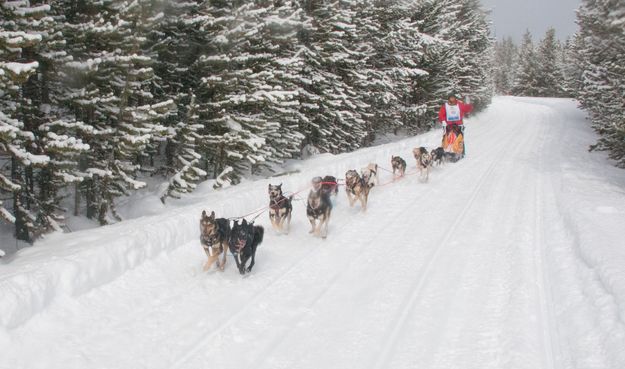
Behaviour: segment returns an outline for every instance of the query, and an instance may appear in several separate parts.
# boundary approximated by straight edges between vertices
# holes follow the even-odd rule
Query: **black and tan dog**
[[[269,215],[272,226],[277,232],[281,232],[288,234],[290,228],[290,224],[292,213],[292,202],[293,196],[285,197],[282,191],[282,184],[278,185],[273,185],[269,184],[268,191],[270,200],[269,209]]]
[[[392,156],[391,163],[393,172],[393,176],[395,179],[395,175],[396,171],[398,172],[400,177],[403,177],[405,173],[407,164],[406,164],[405,160],[398,156]]]
[[[238,221],[234,222],[230,235],[229,248],[234,257],[238,269],[241,275],[243,275],[247,272],[250,272],[255,264],[255,254],[258,247],[263,242],[264,232],[264,228],[261,226],[255,226],[253,222],[249,223],[244,219],[240,225]],[[246,268],[246,263],[251,259],[250,265]]]
[[[330,196],[333,191],[323,188],[323,182],[326,182],[327,175],[324,179],[317,177],[313,178],[312,183],[313,187],[309,193],[307,201],[307,215],[312,227],[309,233],[326,238],[328,231],[328,225],[332,209],[332,203],[330,199]]]
[[[219,269],[223,271],[225,267],[229,239],[231,231],[230,225],[228,220],[224,218],[215,219],[215,214],[213,210],[210,216],[206,215],[206,211],[203,211],[201,217],[200,223],[201,241],[202,246],[207,255],[208,259],[204,265],[203,270],[207,271],[216,260]],[[223,256],[221,263],[218,260],[221,253]]]
[[[349,200],[350,206],[353,206],[356,200],[360,200],[362,210],[366,211],[369,192],[371,188],[358,173],[357,171],[353,170],[348,170],[345,175],[345,180],[346,192]]]
[[[429,178],[429,174],[431,163],[431,156],[425,147],[419,147],[413,149],[413,154],[416,161],[416,166],[420,173],[420,177],[422,181],[427,181]]]

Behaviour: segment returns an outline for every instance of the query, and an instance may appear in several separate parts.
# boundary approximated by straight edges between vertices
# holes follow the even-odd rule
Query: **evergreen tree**
[[[278,163],[299,153],[301,143],[304,137],[297,129],[299,87],[294,82],[294,72],[300,63],[297,45],[297,32],[307,26],[302,12],[293,2],[256,1],[230,4],[218,2],[206,10],[207,15],[206,27],[216,28],[209,51],[200,57],[195,67],[196,73],[203,76],[198,91],[198,101],[200,116],[206,124],[204,154],[211,159],[214,176],[227,170],[230,179],[236,183],[242,175]]]
[[[15,234],[17,239],[32,242],[40,232],[40,208],[37,203],[34,171],[46,166],[50,158],[43,154],[37,138],[34,132],[38,127],[40,114],[36,109],[41,101],[32,101],[38,99],[37,78],[41,65],[37,60],[39,49],[43,39],[42,27],[50,21],[46,14],[51,10],[49,5],[31,6],[30,1],[6,1],[0,5],[0,157],[3,163],[2,168],[9,168],[9,173],[0,173],[0,194],[5,193],[11,194],[10,202],[11,210],[6,206],[0,209],[0,218],[15,225]]]
[[[499,42],[496,43],[495,49],[494,78],[495,88],[497,93],[507,95],[512,92],[516,66],[517,62],[518,64],[517,48],[511,37],[508,37]]]
[[[561,50],[561,46],[555,37],[555,29],[551,28],[546,31],[545,37],[541,41],[537,51],[538,69],[537,90],[538,96],[546,96],[555,97],[564,96],[565,92],[565,81],[563,72],[560,67]]]
[[[584,41],[577,44],[582,48],[578,50],[583,68],[581,89],[578,93],[578,97],[583,108],[587,110],[594,128],[601,136],[597,144],[591,148],[608,151],[611,158],[617,161],[617,165],[625,168],[625,116],[623,112],[625,97],[625,41],[625,5],[622,1],[618,2],[603,0],[584,0],[578,11],[579,37]]]
[[[535,96],[539,96],[540,92],[540,76],[538,60],[536,54],[533,43],[531,33],[527,30],[523,37],[519,53],[519,61],[512,91],[514,95]]]
[[[69,12],[66,31],[74,60],[65,65],[72,77],[68,82],[69,89],[64,102],[82,122],[97,128],[82,140],[92,148],[81,160],[81,168],[87,175],[81,186],[87,201],[87,217],[98,219],[101,224],[108,223],[111,216],[115,219],[120,219],[115,210],[114,201],[117,197],[129,194],[129,191],[144,187],[145,183],[137,179],[137,172],[145,165],[151,164],[155,140],[166,132],[162,124],[174,108],[173,100],[157,101],[153,93],[156,78],[152,66],[154,59],[147,49],[147,35],[163,18],[158,1],[139,1],[86,2]]]
[[[181,194],[191,192],[195,189],[198,182],[203,178],[207,176],[207,172],[199,168],[199,164],[201,156],[198,152],[199,142],[204,139],[199,133],[203,127],[198,121],[196,98],[194,94],[190,92],[191,98],[187,111],[187,115],[186,120],[179,123],[175,128],[175,135],[171,140],[171,147],[175,148],[176,152],[174,153],[175,159],[174,168],[179,168],[173,175],[165,192],[161,197],[161,200],[164,204],[166,197],[179,198]]]
[[[365,117],[368,107],[355,87],[366,76],[361,73],[368,50],[361,44],[355,23],[359,4],[355,1],[339,1],[325,3],[321,2],[308,4],[308,13],[313,19],[314,30],[309,30],[305,40],[306,49],[302,53],[305,64],[302,71],[305,78],[304,91],[301,95],[302,114],[307,115],[308,119],[302,123],[300,128],[312,144],[323,151],[337,153],[355,149],[363,145],[368,133]]]
[[[485,13],[477,1],[469,0],[459,1],[443,0],[430,0],[419,3],[415,16],[421,32],[430,36],[422,65],[429,75],[421,78],[417,96],[423,97],[428,113],[428,119],[433,123],[436,119],[438,109],[449,93],[455,92],[461,95],[469,95],[479,111],[490,102],[494,89],[491,69],[493,44],[488,35],[489,31]]]

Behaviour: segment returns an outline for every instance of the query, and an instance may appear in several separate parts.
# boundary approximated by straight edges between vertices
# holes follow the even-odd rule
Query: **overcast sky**
[[[520,41],[527,28],[530,30],[534,41],[541,39],[549,27],[555,28],[557,37],[562,40],[574,34],[577,29],[575,10],[581,5],[581,0],[481,0],[484,8],[491,11],[491,18],[497,39],[510,36],[516,41]]]

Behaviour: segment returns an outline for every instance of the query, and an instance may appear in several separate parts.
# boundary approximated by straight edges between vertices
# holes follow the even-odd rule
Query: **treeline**
[[[591,146],[591,150],[606,150],[619,167],[625,168],[625,1],[594,0],[584,0],[577,13],[578,32],[563,44],[556,40],[554,30],[549,30],[536,47],[533,43],[531,33],[526,33],[519,47],[510,38],[496,42],[494,78],[497,93],[530,96],[574,97],[580,102],[580,106],[589,113],[590,122],[600,137],[597,143]]]
[[[574,77],[570,72],[572,58],[571,54],[573,50],[571,42],[562,43],[558,40],[554,29],[549,29],[541,40],[535,44],[531,33],[526,31],[519,46],[510,38],[505,38],[496,42],[495,47],[494,79],[496,92],[503,95],[556,97],[571,97],[574,90],[572,81]]]
[[[237,182],[244,176],[268,171],[286,159],[300,156],[303,147],[334,153],[350,151],[371,143],[377,134],[401,130],[413,133],[428,129],[435,119],[437,106],[448,92],[470,93],[478,108],[489,104],[492,93],[491,72],[492,44],[486,19],[477,0],[374,1],[266,0],[157,1],[153,0],[65,0],[39,1],[18,0],[1,2],[0,6],[0,218],[15,225],[16,238],[29,241],[52,229],[63,229],[64,214],[69,210],[105,224],[121,219],[114,208],[117,199],[147,185],[142,179],[157,175],[170,181],[161,201],[192,191],[200,181],[215,179],[215,187]]]

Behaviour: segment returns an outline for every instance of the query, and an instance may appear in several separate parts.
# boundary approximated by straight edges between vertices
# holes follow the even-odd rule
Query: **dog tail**
[[[261,226],[254,226],[254,238],[257,240],[258,244],[262,243],[264,235],[264,228]]]

